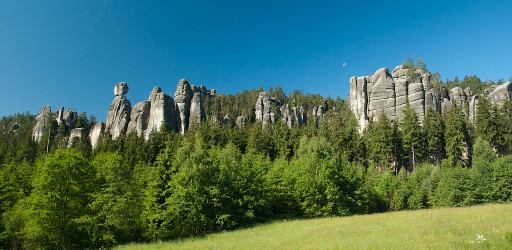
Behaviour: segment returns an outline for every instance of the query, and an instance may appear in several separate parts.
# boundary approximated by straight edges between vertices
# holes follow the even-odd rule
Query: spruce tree
[[[416,163],[418,159],[421,154],[422,137],[421,128],[418,117],[415,111],[411,108],[408,100],[406,101],[406,107],[403,111],[405,116],[402,124],[403,142],[406,158],[406,159],[410,161],[413,171],[415,170]]]
[[[434,111],[432,107],[429,107],[424,117],[423,132],[426,142],[426,150],[430,163],[435,164],[440,163],[442,159],[444,159],[446,154],[445,149],[445,135],[444,137],[445,129],[445,125],[442,118],[440,114]]]
[[[448,161],[451,166],[455,166],[461,163],[464,163],[463,165],[467,165],[467,162],[463,162],[463,155],[467,149],[468,143],[468,137],[467,132],[466,125],[464,121],[464,114],[461,112],[460,107],[455,104],[453,106],[447,114],[446,123],[445,140],[446,138],[446,150]]]

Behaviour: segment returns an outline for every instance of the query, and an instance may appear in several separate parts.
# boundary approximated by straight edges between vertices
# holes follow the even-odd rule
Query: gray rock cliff
[[[45,105],[40,112],[35,118],[36,122],[34,127],[33,128],[32,136],[36,141],[40,142],[44,133],[44,132],[46,125],[49,120],[47,119],[51,119],[51,108],[49,105]]]
[[[131,104],[129,100],[124,96],[128,91],[128,87],[126,83],[122,82],[116,85],[114,89],[114,93],[116,96],[113,101],[108,111],[105,125],[108,132],[109,130],[113,140],[117,139],[121,134],[121,133],[126,131],[128,124],[130,120],[131,110]]]

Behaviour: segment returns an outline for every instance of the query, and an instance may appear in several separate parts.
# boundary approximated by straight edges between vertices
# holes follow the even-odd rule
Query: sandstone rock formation
[[[130,120],[131,108],[131,104],[128,99],[124,96],[128,91],[128,87],[126,83],[122,82],[116,85],[114,89],[114,93],[116,96],[112,102],[107,115],[106,122],[106,130],[110,132],[113,140],[117,139],[121,134],[121,133],[126,131],[128,124]]]
[[[292,110],[295,120],[295,124],[296,123],[298,127],[307,126],[307,113],[302,106],[298,107],[293,107]]]
[[[49,105],[45,105],[40,112],[35,118],[36,122],[35,126],[33,128],[32,136],[36,141],[40,142],[44,133],[45,128],[47,123],[49,120],[47,119],[51,119],[51,108]]]
[[[64,124],[69,130],[75,128],[78,116],[77,112],[69,110],[64,110],[64,107],[61,107],[58,112],[57,117],[57,121],[58,125]]]
[[[236,125],[240,128],[245,128],[246,122],[247,124],[247,118],[243,116],[238,116],[235,123],[236,123]]]
[[[455,105],[462,107],[464,112],[468,115],[470,122],[474,124],[476,117],[479,96],[475,96],[469,87],[463,90],[461,87],[455,87],[449,90],[439,88],[433,89],[431,82],[431,74],[427,70],[419,69],[414,70],[405,68],[399,64],[390,75],[388,70],[384,68],[380,69],[372,76],[352,77],[350,80],[350,92],[347,98],[351,110],[357,117],[361,133],[366,127],[371,116],[376,121],[382,112],[390,119],[397,119],[400,123],[404,117],[403,112],[406,106],[407,99],[412,109],[414,109],[419,118],[421,123],[427,110],[430,106],[435,112],[447,112]],[[483,97],[488,98],[491,103],[496,104],[501,103],[512,98],[512,83],[506,83],[499,86],[492,86],[483,92]]]
[[[234,122],[232,118],[229,114],[226,114],[223,119],[222,122],[222,126],[227,126],[231,128],[233,126]]]
[[[132,109],[130,117],[130,122],[128,123],[127,132],[126,130],[127,135],[133,132],[135,132],[138,136],[142,136],[148,127],[150,111],[151,106],[151,102],[147,100],[135,104],[135,105]]]
[[[324,106],[320,106],[318,107],[314,107],[312,112],[312,116],[315,126],[319,126],[318,125],[321,119],[325,114],[326,110],[322,107]]]
[[[495,104],[501,105],[504,101],[512,99],[512,83],[510,82],[506,82],[501,85],[494,87],[488,96],[490,103]]]
[[[271,103],[276,101],[274,99],[270,98],[267,92],[260,92],[255,106],[255,110],[256,120],[260,122],[261,122],[262,127],[264,127],[269,123],[275,123],[275,115],[271,107]]]
[[[85,130],[84,128],[75,128],[71,130],[70,133],[68,141],[68,148],[72,146],[73,140],[75,138],[81,138],[82,134]]]
[[[102,122],[97,122],[99,123],[95,123],[95,124],[90,131],[89,136],[91,143],[92,149],[94,149],[103,141],[105,132],[105,124]]]
[[[149,97],[150,104],[150,108],[148,125],[145,131],[144,136],[147,141],[149,136],[152,131],[159,131],[164,123],[168,125],[170,129],[174,130],[176,126],[176,110],[174,101],[172,97],[165,93],[161,91],[160,87],[154,87]]]
[[[174,95],[176,106],[176,110],[179,115],[178,124],[180,124],[181,130],[183,134],[187,130],[189,125],[190,109],[190,104],[193,94],[187,79],[181,79],[178,84],[177,89]]]
[[[293,115],[294,114],[290,112],[289,106],[290,105],[286,104],[280,107],[280,111],[282,118],[283,122],[290,128],[294,125],[295,120]]]

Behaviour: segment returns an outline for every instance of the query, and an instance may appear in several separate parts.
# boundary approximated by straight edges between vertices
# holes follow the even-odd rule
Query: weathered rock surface
[[[135,132],[138,136],[142,136],[148,127],[149,119],[150,114],[151,102],[147,100],[135,104],[131,112],[130,119],[130,121],[127,128],[127,135],[133,132]]]
[[[360,132],[365,129],[371,116],[376,121],[383,112],[390,120],[397,119],[400,123],[404,117],[403,112],[408,101],[411,107],[417,114],[420,121],[423,121],[427,107],[431,107],[436,111],[451,107],[450,97],[446,98],[448,102],[442,102],[437,91],[432,88],[430,83],[431,75],[429,71],[422,69],[407,69],[399,64],[390,74],[387,68],[378,69],[375,74],[371,76],[353,77],[350,80],[350,92],[347,98],[352,112],[356,115],[360,128]],[[464,91],[458,91],[454,90],[453,96],[458,100],[463,101],[465,96]]]
[[[45,105],[40,112],[35,118],[36,122],[35,126],[33,128],[32,136],[36,141],[40,142],[42,138],[46,125],[49,120],[47,119],[51,119],[51,108],[49,105]]]
[[[204,109],[204,105],[205,99],[207,95],[215,95],[215,91],[209,91],[203,86],[198,87],[190,84],[187,79],[181,79],[178,84],[177,89],[174,95],[175,96],[174,100],[176,104],[177,115],[177,121],[181,128],[181,132],[183,133],[187,130],[191,123],[199,124],[201,122],[206,120],[206,117]]]
[[[272,102],[275,102],[275,100],[269,97],[268,93],[266,92],[260,92],[255,106],[255,110],[256,120],[260,122],[261,122],[262,127],[265,127],[267,124],[276,122],[275,121],[275,115],[271,107]]]
[[[121,82],[117,84],[116,83],[114,90],[114,95],[117,96],[122,96],[126,94],[127,94],[129,89],[127,84],[125,82]]]
[[[295,123],[296,123],[298,127],[307,126],[307,115],[303,107],[301,106],[299,107],[293,107],[292,110],[293,114],[295,118]]]
[[[192,92],[194,93],[191,101],[190,108],[190,119],[189,124],[193,123],[198,124],[206,120],[206,116],[204,108],[204,104],[208,90],[203,86],[197,87],[193,85],[191,85]]]
[[[131,104],[128,99],[124,95],[128,90],[128,86],[123,82],[116,84],[114,91],[116,95],[109,109],[106,120],[106,130],[110,132],[113,140],[117,139],[121,134],[121,133],[126,131],[128,124],[130,120],[131,110]]]
[[[243,116],[238,116],[235,123],[236,123],[236,125],[240,128],[245,128],[246,122],[247,124],[247,118]]]
[[[493,88],[491,92],[489,93],[488,98],[489,99],[490,103],[495,104],[501,105],[504,101],[511,100],[512,98],[512,84],[511,82],[507,82],[500,85],[498,86]]]
[[[145,139],[148,140],[149,136],[152,131],[160,131],[161,127],[165,122],[169,127],[169,129],[174,130],[176,129],[176,109],[174,101],[172,97],[165,93],[161,91],[160,87],[154,87],[149,97],[150,105],[149,119],[147,128],[145,131]]]
[[[223,119],[222,122],[222,126],[234,127],[233,126],[234,122],[232,118],[229,114],[226,114]]]
[[[289,107],[289,106],[290,105],[286,104],[280,107],[280,111],[282,118],[283,122],[290,128],[294,125],[294,120],[295,122],[294,115],[290,112]]]
[[[68,148],[72,146],[73,140],[75,138],[81,138],[81,137],[85,130],[84,128],[75,128],[71,130],[70,133],[68,141]]]
[[[479,96],[475,95],[476,96],[472,96],[469,105],[469,119],[470,123],[474,125],[476,121],[477,109],[478,109],[477,107],[479,100]]]
[[[102,142],[103,142],[105,131],[105,124],[102,122],[98,122],[97,121],[90,131],[89,136],[91,143],[92,149],[94,149]]]
[[[312,117],[316,127],[319,123],[321,119],[325,114],[326,111],[325,110],[322,105],[318,107],[314,107],[312,113]]]

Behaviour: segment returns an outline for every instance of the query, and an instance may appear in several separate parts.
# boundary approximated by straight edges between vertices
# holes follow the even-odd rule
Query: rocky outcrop
[[[283,122],[291,129],[294,124],[295,120],[292,112],[290,112],[289,106],[290,105],[286,104],[280,107],[280,111],[282,118]]]
[[[295,120],[295,124],[296,123],[298,127],[307,126],[307,113],[302,106],[298,107],[293,107],[292,110]]]
[[[222,126],[227,126],[231,128],[232,127],[233,127],[234,122],[232,118],[229,114],[226,114],[223,119],[222,122]]]
[[[177,123],[181,126],[179,126],[182,133],[184,133],[189,127],[192,122],[198,124],[206,119],[204,108],[204,103],[207,95],[214,95],[215,91],[210,92],[203,86],[198,87],[190,84],[187,79],[181,79],[178,84],[177,89],[174,95],[174,100],[176,104],[176,111]]]
[[[206,120],[206,116],[204,108],[205,98],[206,100],[206,95],[208,94],[208,90],[203,86],[197,87],[193,85],[191,85],[191,89],[194,94],[193,95],[190,106],[190,117],[189,124],[193,123],[198,124]]]
[[[64,124],[68,129],[68,131],[74,128],[75,128],[78,116],[77,112],[69,110],[64,110],[64,107],[61,107],[58,112],[57,117],[57,119],[56,119],[59,126],[62,124]]]
[[[472,96],[470,101],[469,104],[469,119],[470,123],[474,125],[476,121],[477,109],[478,102],[479,96]]]
[[[381,114],[385,114],[390,120],[397,119],[400,123],[404,117],[403,112],[408,101],[411,108],[415,111],[418,116],[420,121],[423,121],[425,113],[428,107],[432,107],[436,111],[443,109],[449,109],[452,104],[452,99],[456,102],[466,102],[467,98],[465,92],[460,90],[454,90],[445,100],[441,101],[439,92],[432,88],[430,83],[431,75],[429,71],[422,69],[407,69],[399,64],[391,73],[385,68],[378,69],[375,74],[371,76],[353,77],[350,80],[350,92],[347,98],[352,112],[356,115],[360,128],[360,133],[366,127],[370,118],[377,120]]]
[[[240,128],[245,128],[246,122],[247,124],[247,118],[243,116],[238,116],[235,123],[236,123],[236,125]]]
[[[51,108],[49,105],[45,105],[40,112],[35,118],[36,122],[34,127],[33,128],[32,136],[36,141],[40,142],[44,133],[47,122],[49,122],[49,119],[51,119]]]
[[[147,129],[148,128],[149,118],[150,114],[151,102],[147,100],[146,100],[135,104],[135,105],[132,109],[130,117],[130,121],[127,128],[127,135],[134,132],[138,135],[136,136],[142,136]]]
[[[180,126],[182,133],[183,133],[187,130],[189,125],[190,109],[190,104],[193,94],[187,79],[181,79],[178,84],[177,89],[174,95],[176,106],[176,110],[179,115],[177,122]]]
[[[312,113],[312,117],[316,127],[319,123],[321,119],[325,114],[326,111],[325,110],[322,105],[318,107],[314,107]]]
[[[275,123],[275,114],[272,109],[271,107],[271,103],[276,101],[274,99],[270,98],[267,92],[260,92],[260,93],[256,102],[255,109],[256,120],[260,122],[261,122],[261,126],[264,127],[268,124],[271,123]]]
[[[81,138],[81,137],[85,130],[84,128],[75,128],[71,130],[70,133],[68,141],[68,148],[72,146],[74,137],[75,138]]]
[[[106,122],[106,130],[110,132],[113,140],[117,139],[121,134],[126,131],[128,124],[130,120],[131,110],[131,104],[128,99],[124,96],[128,91],[128,87],[126,83],[122,82],[116,85],[114,89],[114,93],[116,96],[112,102],[107,115]]]
[[[493,88],[488,95],[489,102],[493,104],[495,104],[502,105],[504,101],[511,100],[512,98],[512,84],[511,82],[507,82]]]
[[[150,105],[149,119],[147,128],[145,131],[145,139],[148,140],[151,132],[155,131],[159,131],[164,123],[168,125],[168,129],[175,130],[176,128],[176,109],[174,101],[172,97],[165,93],[161,91],[160,87],[154,87],[149,97]]]
[[[103,142],[105,131],[105,124],[102,122],[97,122],[99,123],[95,123],[95,124],[90,131],[89,136],[89,138],[91,142],[92,149],[94,149],[102,142]]]

